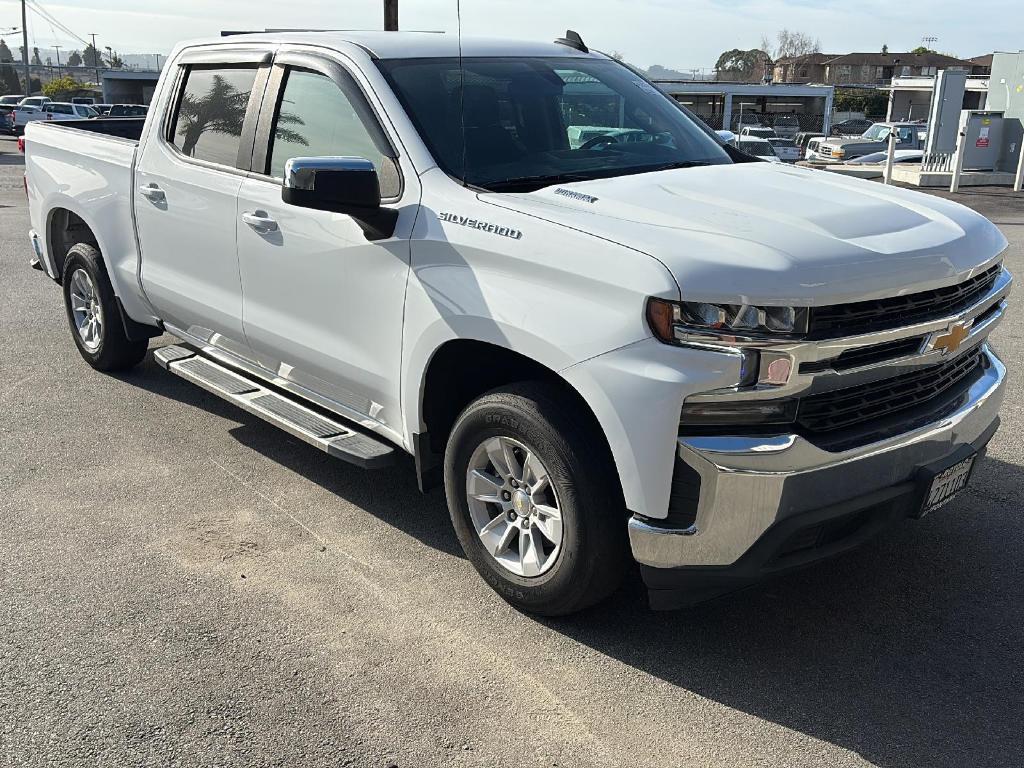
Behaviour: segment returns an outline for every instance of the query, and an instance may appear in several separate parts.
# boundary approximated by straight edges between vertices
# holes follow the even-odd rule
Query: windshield
[[[875,124],[869,128],[862,134],[862,138],[873,140],[887,139],[890,131],[890,127],[883,124]]]
[[[710,134],[693,123],[666,95],[619,63],[605,59],[578,58],[466,58],[462,60],[447,58],[385,60],[378,63],[440,166],[449,174],[475,186],[497,191],[529,191],[560,182],[608,177],[675,167],[732,163],[731,159]]]

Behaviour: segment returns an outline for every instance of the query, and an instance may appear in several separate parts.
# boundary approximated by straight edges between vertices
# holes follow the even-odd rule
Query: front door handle
[[[159,186],[154,183],[138,187],[141,194],[152,202],[163,202],[166,196],[163,190],[159,188]]]
[[[263,234],[274,232],[278,230],[278,223],[268,215],[265,211],[258,210],[254,211],[244,212],[241,217],[242,221],[258,233]]]

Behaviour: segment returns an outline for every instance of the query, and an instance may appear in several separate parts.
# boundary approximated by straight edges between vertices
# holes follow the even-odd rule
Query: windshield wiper
[[[706,161],[692,161],[688,160],[667,163],[617,168],[607,168],[595,169],[590,173],[567,173],[531,176],[492,182],[485,185],[489,191],[535,191],[553,184],[583,181],[675,169],[711,165]]]
[[[562,173],[543,175],[529,176],[491,182],[483,186],[490,191],[532,191],[556,184],[562,183],[593,180],[593,176],[577,173]]]
[[[711,163],[704,161],[676,161],[659,165],[644,167],[642,172],[651,172],[683,168],[699,167],[711,165]]]

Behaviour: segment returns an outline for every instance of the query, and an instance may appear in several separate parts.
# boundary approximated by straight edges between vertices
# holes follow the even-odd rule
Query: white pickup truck
[[[758,161],[727,146],[649,82],[571,35],[547,44],[453,38],[436,33],[255,33],[180,45],[170,57],[145,120],[28,125],[26,169],[36,265],[62,286],[71,332],[84,360],[100,371],[127,369],[143,360],[150,339],[166,332],[181,341],[153,351],[160,366],[341,459],[371,469],[410,453],[423,490],[443,483],[457,536],[471,563],[505,599],[527,611],[563,615],[609,595],[635,557],[655,607],[672,607],[720,594],[850,548],[897,520],[932,512],[963,487],[997,425],[1006,369],[986,341],[1004,314],[1012,277],[1000,261],[1007,241],[991,222],[952,201],[830,174]],[[572,147],[574,128],[597,125],[611,130]],[[642,131],[647,140],[618,141],[623,131]]]

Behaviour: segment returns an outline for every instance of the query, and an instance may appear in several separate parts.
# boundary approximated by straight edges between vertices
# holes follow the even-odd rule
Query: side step
[[[385,441],[353,430],[302,405],[297,400],[289,398],[186,348],[178,346],[168,346],[155,350],[154,357],[160,366],[253,414],[335,457],[366,469],[374,469],[391,465],[396,457],[396,449]]]

